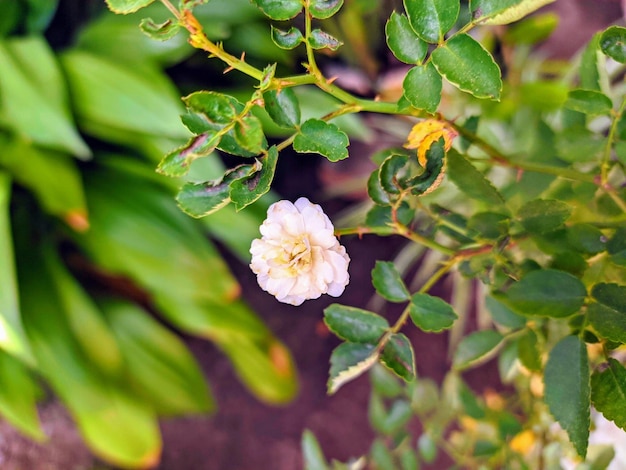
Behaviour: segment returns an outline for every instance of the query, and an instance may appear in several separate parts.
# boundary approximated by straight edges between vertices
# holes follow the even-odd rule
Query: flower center
[[[297,274],[308,269],[310,267],[312,259],[310,243],[306,235],[301,238],[296,240],[293,244],[285,249],[285,253],[287,256],[287,262],[288,268],[293,274]]]

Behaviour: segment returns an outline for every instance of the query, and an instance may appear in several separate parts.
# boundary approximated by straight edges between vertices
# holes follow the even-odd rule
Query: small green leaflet
[[[388,321],[376,313],[354,307],[350,307],[338,304],[332,304],[324,310],[324,322],[331,331],[340,338],[355,343],[376,343],[381,337],[389,328]]]
[[[330,359],[331,364],[327,388],[329,394],[333,394],[342,386],[346,383],[354,379],[368,370],[378,361],[378,354],[374,345],[369,344],[343,343],[336,348],[333,352]]]
[[[347,158],[349,156],[347,148],[349,141],[347,135],[334,124],[318,119],[309,119],[302,124],[300,131],[296,136],[293,143],[293,149],[300,153],[318,153],[324,156],[333,162]]]
[[[470,0],[470,8],[472,13],[473,21],[477,23],[491,25],[502,25],[514,22],[528,15],[534,11],[556,0]]]
[[[626,401],[626,370],[623,365],[613,358],[608,358],[608,367],[601,371],[597,371],[592,374],[591,381],[591,399],[596,409],[602,413],[604,417],[612,421],[622,429],[626,431],[626,408],[623,406]]]
[[[114,13],[121,14],[125,14],[132,13],[151,4],[155,0],[106,0],[107,5]]]

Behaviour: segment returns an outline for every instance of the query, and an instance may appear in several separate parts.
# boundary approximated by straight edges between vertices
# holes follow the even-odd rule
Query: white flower
[[[349,281],[348,266],[350,259],[345,250],[334,235],[334,228],[330,220],[319,205],[311,203],[307,198],[301,197],[294,204],[285,200],[272,204],[268,210],[267,218],[260,227],[262,238],[253,241],[250,250],[252,257],[250,267],[257,277],[260,287],[274,296],[281,302],[296,305],[302,304],[305,300],[319,298],[323,293],[336,297],[342,294]]]

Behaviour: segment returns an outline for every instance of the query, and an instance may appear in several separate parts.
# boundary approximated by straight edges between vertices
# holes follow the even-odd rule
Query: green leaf
[[[329,470],[328,464],[324,456],[321,448],[314,434],[310,430],[305,429],[302,435],[301,446],[304,466],[304,470]]]
[[[403,96],[410,102],[412,106],[418,109],[423,109],[430,113],[435,113],[440,103],[442,90],[442,77],[431,62],[424,65],[419,65],[411,68],[405,77],[403,83]]]
[[[119,377],[123,364],[123,359],[116,340],[108,324],[92,299],[64,265],[54,247],[47,243],[42,245],[42,257],[45,271],[52,281],[69,328],[85,356],[95,366],[106,374],[115,377]]]
[[[598,334],[602,337],[620,343],[626,343],[626,286],[610,283],[598,283],[592,287],[591,295],[597,302],[591,303],[588,307],[588,320]]]
[[[556,148],[558,156],[560,159],[571,163],[597,161],[598,157],[606,146],[606,138],[592,131],[581,125],[574,125],[565,129],[556,136]]]
[[[379,395],[386,398],[394,398],[404,393],[404,385],[397,379],[396,375],[385,367],[379,365],[372,368],[370,375],[372,390]]]
[[[30,347],[24,331],[20,311],[18,293],[18,286],[15,269],[14,251],[11,228],[9,207],[12,186],[10,177],[5,172],[0,170],[0,331],[5,332],[0,337],[0,348],[5,351],[21,359],[28,364],[33,365],[34,361]]]
[[[357,308],[345,306],[338,304],[332,304],[324,310],[324,322],[330,330],[341,339],[355,343],[376,343],[389,328],[388,321],[376,313]]]
[[[490,25],[505,25],[516,21],[528,15],[534,11],[556,0],[471,0],[470,5],[473,21],[478,23]]]
[[[251,114],[248,114],[235,122],[233,132],[236,143],[243,149],[253,154],[258,155],[267,147],[261,122],[257,117]]]
[[[403,180],[401,173],[408,161],[409,157],[403,154],[392,154],[384,160],[379,169],[379,181],[382,189],[389,195],[397,195],[404,189]]]
[[[584,284],[576,277],[566,272],[549,269],[540,269],[528,273],[510,287],[502,297],[496,297],[503,301],[517,313],[527,316],[543,316],[555,318],[561,318],[569,316],[579,311],[583,304],[587,294]]]
[[[178,337],[158,322],[147,312],[135,305],[124,301],[110,299],[100,303],[119,343],[127,368],[126,380],[132,389],[154,407],[157,413],[166,415],[200,413],[212,410],[214,406],[200,368],[193,356]]]
[[[381,354],[380,361],[396,374],[407,382],[416,378],[414,352],[410,341],[403,333],[395,333],[390,336]]]
[[[567,229],[567,242],[571,245],[573,249],[581,253],[588,254],[596,254],[604,250],[606,246],[605,237],[602,231],[596,227],[590,224],[581,224],[583,223],[573,225]]]
[[[411,189],[412,194],[417,195],[427,194],[437,188],[441,182],[445,173],[446,158],[446,154],[443,137],[436,142],[432,144],[426,152],[426,167],[422,174],[412,178],[406,183]]]
[[[540,351],[538,347],[538,341],[536,333],[531,329],[529,329],[517,340],[518,356],[522,364],[528,369],[532,371],[541,371],[542,364],[541,360]]]
[[[381,438],[376,438],[373,442],[370,449],[370,458],[376,469],[383,470],[397,470],[393,455],[385,443]]]
[[[318,153],[324,156],[333,162],[347,158],[349,156],[347,148],[349,141],[347,135],[334,124],[323,121],[319,119],[309,119],[302,124],[300,131],[296,136],[293,143],[293,149],[300,153]]]
[[[591,115],[595,115],[610,114],[613,107],[612,100],[604,94],[598,91],[594,90],[577,89],[569,92],[567,101],[565,102],[564,107],[580,112]]]
[[[85,231],[89,225],[83,185],[81,175],[74,159],[66,154],[34,146],[25,140],[17,138],[5,144],[0,138],[0,165],[9,171],[16,182],[29,189],[35,196],[44,210],[53,215],[61,218],[76,231]]]
[[[398,399],[393,402],[389,410],[386,410],[383,403],[377,403],[377,405],[381,405],[377,411],[380,411],[378,418],[374,427],[376,431],[384,435],[392,437],[402,431],[412,416],[412,410],[408,401],[404,399]],[[375,402],[375,398],[370,401]],[[370,419],[374,425],[374,420]]]
[[[14,357],[0,350],[0,413],[2,417],[30,438],[38,442],[43,441],[46,437],[38,418],[36,402],[41,393],[38,384],[25,365]]]
[[[420,64],[424,59],[428,50],[428,44],[419,37],[412,28],[408,19],[405,14],[400,14],[394,11],[387,22],[385,28],[386,39],[388,47],[397,59],[408,64]]]
[[[42,37],[29,38],[0,41],[0,68],[3,72],[0,76],[0,94],[2,98],[0,106],[2,124],[19,135],[23,135],[37,144],[46,148],[66,152],[83,159],[89,159],[92,153],[77,131],[70,111],[65,81],[53,52]]]
[[[166,41],[174,37],[180,30],[180,25],[169,19],[162,23],[158,24],[154,22],[151,18],[143,18],[140,23],[140,29],[152,39],[162,41]]]
[[[497,240],[508,234],[510,220],[508,216],[495,212],[480,212],[473,215],[468,221],[467,228],[478,233],[480,237],[489,240]]]
[[[181,187],[176,199],[181,209],[187,214],[193,217],[198,218],[208,215],[218,210],[230,202],[230,184],[239,179],[249,177],[259,170],[258,165],[241,165],[228,171],[220,181],[211,181],[204,183],[187,183]]]
[[[343,43],[328,33],[319,29],[315,29],[311,31],[311,34],[308,38],[308,42],[310,46],[314,49],[318,50],[327,48],[332,51],[336,51],[340,47],[344,44]]]
[[[453,357],[453,367],[458,370],[462,370],[471,367],[480,362],[482,362],[494,356],[497,351],[497,348],[503,340],[503,336],[495,330],[482,330],[470,334],[464,337],[459,343]]]
[[[595,90],[601,92],[605,87],[605,82],[608,86],[608,80],[606,74],[606,56],[600,52],[600,41],[601,33],[596,33],[589,42],[581,54],[580,73],[580,84],[583,89]]]
[[[108,6],[114,13],[121,14],[125,14],[132,13],[151,4],[155,0],[105,0]]]
[[[404,302],[410,300],[410,294],[407,288],[393,262],[388,262],[377,260],[374,268],[372,271],[372,281],[377,293],[387,300],[394,302]]]
[[[209,155],[214,151],[218,144],[221,137],[219,133],[208,131],[193,137],[184,145],[176,149],[169,153],[162,159],[157,168],[157,172],[167,176],[183,176],[188,173],[191,163],[198,158],[204,157]]]
[[[389,233],[396,233],[395,229],[391,227],[393,223],[391,215],[391,206],[375,206],[366,214],[366,225],[372,227],[381,227],[388,228]],[[403,224],[406,225],[410,224],[413,219],[415,212],[406,201],[403,201],[400,206],[397,212],[397,220]]]
[[[456,34],[442,46],[436,48],[432,54],[432,62],[442,76],[452,84],[461,90],[469,93],[478,98],[484,98],[499,100],[502,87],[501,73],[498,66],[489,52],[479,43],[467,34]]]
[[[286,50],[292,50],[305,41],[304,37],[299,29],[295,27],[291,27],[288,31],[281,30],[271,25],[271,33],[272,41],[280,48]]]
[[[458,316],[451,305],[439,298],[423,293],[416,293],[411,297],[410,312],[410,316],[415,325],[424,331],[438,332],[450,328]]]
[[[261,170],[248,177],[235,180],[230,185],[229,196],[238,211],[255,202],[270,190],[271,184],[273,180],[278,159],[278,151],[276,146],[271,146],[266,155],[262,160],[262,166]]]
[[[586,345],[578,338],[574,336],[567,336],[557,343],[550,352],[544,371],[545,393],[545,400],[550,411],[562,428],[565,429],[578,454],[584,458],[587,451],[590,423],[590,397],[589,366]]]
[[[329,394],[333,394],[343,385],[359,376],[371,368],[378,361],[378,353],[374,345],[369,344],[343,343],[333,350],[330,360],[330,370],[327,388]]]
[[[292,18],[299,14],[302,9],[302,4],[301,0],[253,0],[253,1],[265,15],[274,20],[287,20]]]
[[[438,43],[442,41],[446,33],[454,26],[460,11],[460,4],[459,0],[404,0],[404,6],[411,25],[416,34],[425,41],[431,43]]]
[[[623,365],[613,358],[608,358],[608,367],[602,371],[596,370],[591,377],[591,399],[596,409],[602,413],[604,417],[612,421],[621,429],[626,430],[626,410],[623,405],[626,400],[626,370]]]
[[[378,168],[373,171],[368,179],[367,187],[368,195],[376,205],[387,206],[390,204],[390,199],[388,194],[383,188],[379,177],[379,173],[380,169]]]
[[[558,200],[551,200],[538,199],[527,202],[517,211],[517,217],[525,229],[531,233],[544,233],[552,231],[561,227],[569,217],[572,210],[568,204]]]
[[[292,88],[286,88],[279,90],[271,90],[263,94],[266,110],[275,123],[282,127],[289,128],[294,128],[300,124],[301,114],[299,102],[297,97]]]
[[[309,0],[309,12],[313,18],[321,19],[325,19],[329,18],[337,13],[343,4],[343,0]]]
[[[485,300],[486,306],[495,322],[503,326],[514,329],[518,329],[523,328],[526,324],[526,318],[516,313],[503,303],[491,296],[487,296]]]
[[[606,246],[608,252],[611,256],[611,260],[612,262],[621,266],[626,266],[626,227],[620,227],[615,233],[612,238],[608,241]]]
[[[459,189],[468,196],[474,199],[484,202],[493,206],[498,206],[503,204],[504,200],[502,196],[489,180],[475,167],[471,164],[467,158],[451,148],[447,155],[448,176]]]
[[[599,42],[600,47],[603,53],[620,63],[626,63],[626,28],[619,26],[612,26],[605,30],[600,37]]]

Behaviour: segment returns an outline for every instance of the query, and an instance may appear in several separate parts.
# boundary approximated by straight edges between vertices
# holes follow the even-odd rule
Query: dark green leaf
[[[430,331],[437,332],[451,327],[453,323],[458,317],[456,313],[450,305],[441,299],[424,293],[416,293],[411,297],[410,312],[410,316],[415,325],[424,331]]]
[[[387,45],[397,59],[408,64],[420,64],[424,59],[428,50],[428,44],[419,38],[411,26],[407,17],[394,11],[387,22],[385,28]]]
[[[422,174],[412,178],[405,184],[410,187],[412,194],[417,195],[427,194],[437,188],[443,179],[444,173],[446,152],[444,146],[444,139],[440,138],[437,142],[433,143],[426,152],[426,167]]]
[[[389,328],[388,321],[376,313],[357,308],[345,306],[338,304],[332,304],[324,310],[324,321],[328,328],[335,334],[342,339],[355,343],[376,343]]]
[[[623,405],[626,401],[626,370],[623,365],[613,358],[608,358],[608,367],[602,371],[595,371],[591,377],[591,399],[596,409],[602,413],[604,417],[614,422],[617,426],[626,431],[626,409]]]
[[[304,38],[300,30],[295,27],[291,27],[288,31],[284,31],[277,28],[272,25],[271,28],[271,36],[273,41],[278,47],[282,49],[289,50],[296,48],[300,43],[304,42]]]
[[[183,101],[190,111],[200,115],[201,120],[194,121],[199,126],[201,122],[202,127],[189,127],[191,131],[197,134],[210,130],[215,129],[214,125],[222,125],[230,124],[236,117],[239,112],[243,109],[243,105],[237,100],[231,96],[220,93],[209,91],[199,91],[191,94],[183,98]]]
[[[251,114],[249,114],[235,122],[233,132],[236,143],[243,149],[253,154],[257,155],[265,149],[266,143],[261,122],[257,117]]]
[[[308,39],[308,43],[312,48],[317,50],[326,48],[332,51],[336,51],[343,43],[328,33],[319,29],[315,29],[311,31],[311,34]]]
[[[372,282],[378,294],[387,300],[394,302],[404,302],[410,300],[410,294],[393,262],[386,262],[377,260],[374,268],[372,271]]]
[[[569,92],[567,100],[564,105],[567,108],[586,114],[593,115],[610,114],[613,106],[612,102],[609,97],[599,91],[593,90],[577,89]]]
[[[373,171],[368,179],[367,188],[369,197],[373,200],[373,202],[379,205],[386,206],[390,205],[390,200],[389,196],[382,187],[379,176],[379,167]]]
[[[544,316],[556,318],[566,317],[572,315],[580,310],[587,294],[584,284],[576,277],[566,272],[548,269],[542,269],[529,272],[507,290],[501,299],[517,313],[528,316]]]
[[[524,327],[526,324],[526,318],[516,313],[503,303],[491,296],[487,296],[485,300],[486,306],[491,314],[494,321],[499,324],[509,328],[518,329]]]
[[[473,95],[478,98],[487,98],[495,100],[499,100],[502,87],[501,72],[490,53],[479,43],[467,34],[456,34],[442,46],[435,49],[432,54],[432,61],[440,74],[456,87]]]
[[[186,183],[180,190],[176,198],[176,200],[183,211],[189,215],[197,218],[206,216],[218,210],[230,202],[229,196],[231,183],[239,179],[248,177],[258,171],[258,165],[240,165],[240,166],[226,173],[220,181],[212,181],[198,184],[194,183]]]
[[[293,128],[300,124],[301,116],[300,105],[297,97],[292,88],[287,88],[279,90],[270,90],[263,95],[265,104],[265,109],[275,123],[282,127],[289,128]]]
[[[273,180],[278,159],[278,151],[276,146],[272,146],[268,151],[266,156],[261,160],[262,166],[260,170],[248,177],[235,180],[230,185],[229,197],[235,205],[237,211],[242,209],[255,202],[270,190],[271,184]]]
[[[550,352],[544,371],[545,393],[545,400],[550,411],[558,422],[566,431],[578,454],[584,458],[587,451],[590,423],[590,391],[589,366],[586,345],[578,338],[574,336],[567,336],[557,343]]]
[[[313,18],[321,19],[325,19],[329,18],[337,13],[343,4],[343,0],[310,0],[309,5],[309,12]]]
[[[329,470],[328,464],[324,456],[321,448],[314,434],[306,428],[302,435],[301,446],[303,458],[304,470]]]
[[[425,65],[418,65],[409,70],[403,81],[403,95],[416,109],[423,109],[430,113],[435,113],[439,105],[441,99],[442,85],[442,77],[430,61]]]
[[[619,26],[612,26],[603,32],[600,38],[599,43],[602,52],[616,61],[622,63],[626,63],[626,28]]]
[[[551,3],[556,0],[470,0],[470,6],[473,20],[479,23],[493,25],[502,25],[514,22],[526,16],[545,5]]]
[[[299,14],[302,9],[302,4],[301,0],[253,0],[256,5],[270,18],[274,20],[287,20],[292,18]]]
[[[151,4],[155,0],[106,0],[108,7],[115,13],[122,14],[126,14],[134,12]]]
[[[468,196],[474,199],[485,202],[491,205],[502,205],[504,201],[502,196],[488,179],[461,154],[452,149],[447,154],[448,174],[453,183],[464,193]]]
[[[347,135],[335,125],[318,119],[309,119],[302,124],[300,131],[296,136],[293,143],[293,149],[300,153],[318,153],[324,156],[333,162],[347,158],[349,156],[347,148],[349,141]]]
[[[400,377],[406,381],[410,381],[416,378],[414,352],[411,344],[408,338],[403,333],[399,333],[391,335],[383,350],[380,359],[381,362]]]
[[[533,330],[529,329],[517,340],[518,351],[518,355],[521,362],[526,368],[532,371],[541,371],[542,364],[540,355],[540,351],[538,347],[538,341],[536,333]]]
[[[590,254],[597,254],[605,249],[605,237],[601,230],[594,226],[589,224],[575,224],[567,229],[567,242],[571,245],[573,249],[581,253]]]
[[[330,360],[330,365],[329,379],[327,385],[328,394],[333,394],[343,385],[359,376],[371,368],[375,364],[378,359],[378,354],[374,345],[370,344],[344,343],[333,350]]]
[[[180,26],[178,23],[174,23],[171,19],[159,24],[155,23],[151,18],[143,18],[140,24],[140,29],[151,38],[155,40],[165,41],[170,39],[176,35],[180,30]]]
[[[416,34],[425,41],[432,43],[438,43],[442,41],[445,35],[454,25],[459,14],[460,8],[460,4],[459,0],[404,0],[405,9],[412,27]]]
[[[391,207],[389,206],[375,206],[367,213],[366,220],[366,225],[372,227],[389,227],[389,233],[395,233],[395,229],[390,226],[393,222],[392,220]],[[410,224],[413,219],[415,211],[409,205],[406,201],[403,201],[398,210],[396,215],[399,222],[405,225]]]
[[[611,257],[612,262],[622,266],[626,266],[626,228],[620,227],[615,233],[612,237],[607,243],[607,250]]]
[[[478,233],[481,238],[492,240],[497,240],[508,234],[509,224],[509,217],[500,213],[492,212],[481,212],[473,215],[468,221],[467,228]]]
[[[405,155],[393,154],[386,159],[381,165],[379,171],[379,181],[382,188],[387,194],[399,194],[403,188],[402,183],[402,177],[401,173],[409,158]]]
[[[161,174],[169,176],[184,176],[189,170],[191,163],[198,158],[210,155],[215,149],[219,141],[221,136],[215,132],[207,131],[207,132],[197,135],[192,138],[183,146],[176,149],[165,156],[158,165],[157,170]]]
[[[564,202],[557,200],[551,200],[537,199],[524,204],[518,211],[516,215],[526,230],[531,233],[544,233],[552,231],[562,226],[569,217],[571,213],[571,208]]]
[[[593,286],[591,293],[597,302],[591,303],[588,307],[588,320],[598,334],[604,338],[621,343],[626,343],[626,286],[610,283],[600,283]]]
[[[459,370],[465,369],[494,355],[496,349],[503,340],[503,336],[495,330],[485,330],[472,333],[466,336],[459,342],[453,358],[453,367]]]

